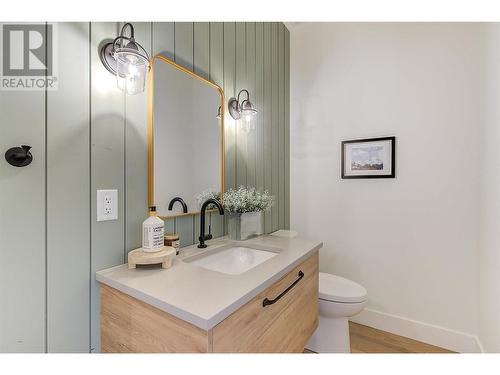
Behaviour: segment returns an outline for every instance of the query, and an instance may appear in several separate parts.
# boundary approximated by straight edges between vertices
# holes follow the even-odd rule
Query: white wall
[[[478,231],[479,199],[478,145],[481,125],[483,85],[482,77],[483,49],[482,25],[474,24],[394,24],[296,24],[291,30],[291,227],[308,236],[322,239],[325,245],[320,260],[320,270],[348,277],[366,286],[369,293],[369,309],[428,324],[433,329],[451,330],[476,335],[478,331],[479,297]],[[368,180],[341,180],[340,175],[340,144],[342,140],[392,135],[397,136],[396,179]]]
[[[486,86],[486,98],[484,132],[481,139],[482,169],[481,203],[480,260],[480,337],[486,351],[493,352],[500,352],[500,247],[500,156],[497,151],[500,144],[500,99],[500,24],[488,25],[486,30],[487,62],[485,71],[487,75]]]

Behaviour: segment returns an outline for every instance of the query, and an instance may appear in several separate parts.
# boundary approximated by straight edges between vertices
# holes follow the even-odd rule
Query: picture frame
[[[341,179],[347,179],[378,178],[395,178],[396,156],[396,136],[360,139],[341,141]]]

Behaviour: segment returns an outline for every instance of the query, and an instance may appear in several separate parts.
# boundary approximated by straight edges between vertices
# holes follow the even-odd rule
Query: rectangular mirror
[[[159,54],[152,58],[150,77],[150,124],[149,179],[149,205],[157,207],[158,216],[165,217],[184,215],[181,203],[175,203],[172,211],[168,210],[169,202],[176,197],[180,197],[185,201],[189,214],[199,213],[200,207],[197,198],[201,193],[209,191],[223,193],[224,180],[224,100],[222,88]]]

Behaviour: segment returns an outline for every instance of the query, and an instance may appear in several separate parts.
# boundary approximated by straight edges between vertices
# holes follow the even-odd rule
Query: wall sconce
[[[222,116],[221,115],[221,106],[218,107],[218,112],[216,118],[217,120],[221,120]]]
[[[232,97],[229,101],[228,106],[229,112],[231,116],[234,120],[239,120],[243,116],[248,123],[253,116],[257,114],[258,112],[253,105],[249,99],[249,94],[247,90],[243,88],[238,94],[237,98]],[[246,99],[240,102],[240,96],[242,93],[246,93]]]
[[[127,93],[133,95],[144,91],[145,87],[146,76],[150,69],[149,56],[146,50],[138,43],[134,40],[134,29],[131,23],[126,23],[122,28],[119,36],[115,38],[112,42],[106,43],[100,48],[99,54],[101,61],[108,71],[116,76],[118,88]],[[127,27],[130,29],[130,37],[126,37],[124,33]]]

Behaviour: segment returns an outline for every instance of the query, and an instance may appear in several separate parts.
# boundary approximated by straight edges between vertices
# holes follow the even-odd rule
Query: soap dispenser
[[[143,231],[142,246],[143,252],[153,252],[162,251],[164,244],[164,221],[157,217],[156,212],[156,207],[152,205],[149,209],[149,218],[144,221],[142,225]]]

